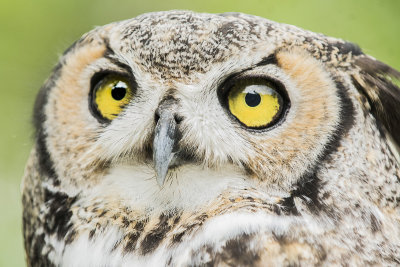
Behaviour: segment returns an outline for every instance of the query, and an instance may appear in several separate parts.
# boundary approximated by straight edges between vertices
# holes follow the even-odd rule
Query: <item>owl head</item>
[[[400,73],[364,53],[354,44],[250,15],[229,13],[225,14],[201,14],[183,11],[144,14],[136,18],[96,28],[74,43],[63,55],[39,93],[35,106],[36,147],[41,173],[49,178],[50,186],[59,186],[71,194],[88,194],[95,198],[116,199],[149,209],[161,206],[174,208],[197,205],[228,189],[265,187],[287,193],[298,189],[321,172],[337,175],[344,175],[355,166],[366,163],[367,158],[382,147],[388,147],[394,156],[400,141],[400,94],[392,79],[400,77]]]

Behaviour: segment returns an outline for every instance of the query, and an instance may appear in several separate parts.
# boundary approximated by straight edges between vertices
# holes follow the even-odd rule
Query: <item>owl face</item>
[[[66,51],[37,101],[39,133],[46,137],[44,154],[59,159],[53,162],[49,172],[57,174],[57,181],[74,193],[86,188],[94,190],[96,195],[115,197],[117,191],[130,201],[133,195],[144,204],[160,199],[154,206],[163,206],[170,202],[173,208],[180,203],[200,203],[213,197],[230,187],[276,187],[288,191],[316,168],[329,151],[331,144],[339,139],[345,124],[352,119],[352,106],[348,91],[350,79],[338,79],[338,73],[347,71],[351,57],[359,51],[354,46],[342,55],[336,46],[341,42],[308,32],[309,39],[304,37],[304,30],[241,14],[212,15],[186,12],[148,14],[133,19],[100,27],[85,35]],[[315,52],[316,45],[327,49]]]
[[[184,11],[145,14],[133,19],[100,27],[86,34],[66,51],[38,95],[35,106],[36,143],[27,165],[23,188],[25,246],[29,265],[49,266],[98,265],[116,266],[147,265],[195,266],[210,265],[305,265],[373,265],[399,262],[399,216],[400,172],[398,152],[400,125],[400,92],[392,81],[400,78],[399,72],[363,53],[356,45],[257,17],[241,14],[201,14]]]

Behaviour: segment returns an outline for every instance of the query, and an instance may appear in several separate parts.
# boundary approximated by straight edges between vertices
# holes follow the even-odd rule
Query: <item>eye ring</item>
[[[254,131],[268,131],[277,127],[283,123],[290,108],[290,101],[286,90],[283,84],[276,79],[262,75],[244,75],[240,74],[238,75],[233,75],[229,77],[225,81],[220,87],[217,93],[221,104],[228,114],[231,119],[247,130]],[[268,122],[263,124],[251,117],[249,121],[256,121],[256,124],[248,123],[232,111],[232,103],[230,100],[230,96],[232,99],[232,90],[244,90],[248,85],[262,86],[271,88],[277,95],[275,103],[279,109],[273,116],[270,116],[270,120],[265,118]],[[250,94],[242,95],[242,103],[244,100],[249,108],[257,107],[261,102],[260,94],[254,94],[254,92]],[[259,113],[255,113],[251,110],[250,114],[257,114],[257,117],[260,117]]]
[[[92,115],[101,123],[109,123],[122,112],[124,108],[130,101],[134,96],[137,88],[135,80],[129,75],[125,73],[113,71],[102,71],[95,73],[91,79],[90,85],[89,100],[89,109]],[[107,97],[112,101],[114,105],[115,113],[104,112],[100,106],[99,108],[98,97],[98,92],[102,86],[108,86],[109,93]],[[113,82],[113,87],[110,91],[111,82]]]

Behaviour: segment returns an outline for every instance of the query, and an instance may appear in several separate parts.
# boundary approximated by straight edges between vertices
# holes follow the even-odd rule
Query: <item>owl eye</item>
[[[284,95],[280,94],[278,86],[272,82],[262,78],[244,78],[236,81],[230,89],[227,97],[229,101],[227,101],[229,110],[233,116],[237,118],[241,123],[250,128],[260,129],[270,127],[276,123],[282,116],[287,105]]]
[[[105,76],[97,82],[93,90],[92,97],[92,101],[94,105],[96,113],[97,113],[107,120],[112,120],[118,116],[118,115],[128,103],[129,103],[133,96],[132,88],[131,88],[129,79],[123,75],[115,74],[110,74]]]

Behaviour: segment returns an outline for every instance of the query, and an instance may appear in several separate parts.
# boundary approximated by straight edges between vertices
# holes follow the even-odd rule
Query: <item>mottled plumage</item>
[[[27,164],[23,185],[23,219],[26,257],[29,266],[196,266],[203,265],[258,266],[368,265],[394,266],[400,264],[400,167],[398,150],[400,142],[400,90],[392,80],[400,78],[399,72],[365,54],[354,44],[257,17],[238,13],[202,14],[184,11],[145,14],[136,18],[99,27],[86,34],[66,51],[38,94],[34,110],[35,144]],[[232,85],[244,80],[266,82],[280,92],[279,113],[268,127],[249,127],[230,111]],[[104,75],[121,75],[132,89],[132,98],[120,113],[102,117],[98,95]],[[252,95],[251,104],[256,105],[258,100]]]

